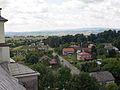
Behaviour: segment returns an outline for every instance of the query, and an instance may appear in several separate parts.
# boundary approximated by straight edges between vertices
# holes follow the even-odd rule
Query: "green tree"
[[[28,63],[34,64],[38,62],[39,58],[38,60],[38,54],[34,52],[31,52],[26,55],[26,59],[25,62]]]
[[[72,80],[71,78],[70,90],[99,90],[100,86],[96,80],[95,78],[89,76],[89,74],[85,73],[81,73],[78,75],[73,75]]]
[[[69,83],[71,76],[70,69],[66,67],[61,67],[58,71],[57,75],[56,73],[56,78],[55,85],[53,85],[57,88],[59,89],[57,90],[64,90],[62,89],[69,90]]]
[[[110,83],[106,85],[106,89],[109,90],[117,90],[118,88],[117,84],[115,83]]]
[[[50,69],[49,69],[44,65],[40,63],[36,63],[38,64],[34,64],[30,66],[30,67],[36,71],[38,71],[40,74],[39,79],[38,77],[39,81],[39,90],[44,90],[48,88],[48,87],[53,88],[54,81],[55,79]]]

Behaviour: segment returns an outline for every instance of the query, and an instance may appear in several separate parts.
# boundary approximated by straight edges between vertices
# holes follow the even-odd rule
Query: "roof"
[[[56,59],[53,59],[48,62],[51,64],[57,64]]]
[[[0,16],[0,21],[4,21],[4,22],[8,21],[8,20]]]
[[[9,75],[1,66],[0,64],[0,90],[26,90],[23,86],[19,84],[18,79],[15,78]]]
[[[88,57],[84,59],[88,60],[91,60],[93,58],[90,57]]]
[[[90,77],[91,76],[96,78],[98,82],[105,82],[110,81],[114,81],[115,79],[112,74],[108,71],[103,71],[101,72],[94,72],[90,73]]]
[[[88,55],[92,55],[90,53],[82,52],[77,54],[81,56]]]
[[[42,58],[41,56],[40,61],[46,58],[50,58],[46,55],[42,56]]]
[[[24,65],[16,63],[12,63],[8,64],[8,65],[10,72],[10,74],[15,77],[21,77],[26,76],[39,75],[39,73],[35,71]]]
[[[74,49],[72,48],[64,48],[63,51],[66,52],[74,52]]]
[[[82,50],[91,50],[91,48],[82,48]]]
[[[41,45],[45,43],[42,42],[37,42],[37,44]]]
[[[80,47],[76,45],[75,45],[71,45],[71,47]]]

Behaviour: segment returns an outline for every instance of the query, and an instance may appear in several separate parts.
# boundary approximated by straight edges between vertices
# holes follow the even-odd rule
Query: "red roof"
[[[76,45],[71,45],[71,47],[79,47]]]
[[[66,52],[74,52],[74,49],[72,48],[64,48],[63,51]]]
[[[51,59],[53,60],[49,61],[50,64],[57,64],[56,59]]]
[[[91,60],[93,58],[90,57],[88,57],[84,59],[88,60]]]
[[[47,58],[49,58],[49,57],[45,55],[41,57],[40,60]]]
[[[78,55],[83,56],[88,55],[92,55],[90,53],[82,52],[83,53],[78,53]]]
[[[41,45],[45,43],[42,42],[37,42],[37,44]]]
[[[84,48],[81,50],[91,50],[91,48]]]

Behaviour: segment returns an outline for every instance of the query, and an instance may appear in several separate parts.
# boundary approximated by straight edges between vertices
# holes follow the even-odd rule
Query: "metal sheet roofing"
[[[39,75],[39,73],[35,71],[24,65],[16,63],[10,63],[9,65],[8,63],[9,70],[11,75],[15,77],[29,76],[34,75]]]
[[[1,66],[0,64],[0,90],[26,90],[23,86],[19,84],[18,79],[15,78],[9,75]]]

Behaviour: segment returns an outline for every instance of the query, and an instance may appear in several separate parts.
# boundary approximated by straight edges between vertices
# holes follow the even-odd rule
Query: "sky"
[[[2,16],[8,19],[9,21],[5,23],[5,31],[8,32],[21,32],[40,31],[55,30],[59,30],[85,28],[95,28],[99,27],[110,28],[120,28],[120,0],[0,0],[0,7],[3,8],[2,12]]]

